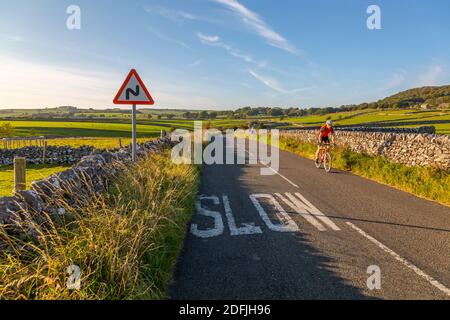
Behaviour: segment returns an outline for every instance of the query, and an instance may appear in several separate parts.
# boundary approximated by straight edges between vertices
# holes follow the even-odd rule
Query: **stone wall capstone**
[[[432,134],[380,132],[350,131],[336,130],[336,145],[348,148],[355,152],[376,156],[382,156],[395,162],[410,166],[431,166],[446,170],[450,170],[450,136]],[[317,130],[280,131],[280,138],[287,137],[298,139],[305,142],[316,143],[317,139]]]

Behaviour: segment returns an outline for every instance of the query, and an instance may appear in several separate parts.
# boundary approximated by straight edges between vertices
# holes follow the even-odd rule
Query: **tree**
[[[273,117],[278,117],[284,115],[283,110],[279,108],[274,108],[269,111],[269,115]]]
[[[188,111],[187,113],[186,111],[183,115],[183,118],[187,119],[191,119],[192,117],[192,113]]]
[[[203,119],[207,119],[209,115],[207,111],[201,111],[200,114],[200,118]]]
[[[213,120],[217,118],[217,112],[210,112],[209,114],[209,118]]]
[[[5,137],[10,138],[14,136],[15,134],[15,130],[11,123],[3,123],[0,127],[0,137]]]

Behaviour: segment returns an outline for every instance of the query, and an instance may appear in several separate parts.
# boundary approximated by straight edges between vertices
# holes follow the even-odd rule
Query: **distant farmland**
[[[4,123],[11,123],[15,130],[15,136],[51,136],[74,137],[129,137],[131,134],[131,124],[114,122],[104,122],[86,120],[82,121],[0,121],[0,126]],[[162,129],[168,131],[172,128],[178,128],[193,129],[192,121],[175,120],[169,121],[158,121],[154,120],[144,124],[140,122],[137,127],[138,133],[138,137],[142,138],[147,137],[149,138],[159,136]]]
[[[432,125],[436,127],[437,133],[444,134],[450,134],[450,110],[397,110],[393,109],[387,110],[368,110],[363,110],[297,117],[247,117],[243,119],[228,119],[219,117],[213,120],[202,120],[205,126],[225,129],[246,126],[253,122],[259,122],[284,123],[280,128],[317,127],[330,118],[335,121],[337,126],[356,125],[379,125],[387,127],[415,127],[427,125]],[[47,120],[43,121],[37,120],[0,120],[0,127],[3,123],[10,122],[15,129],[15,136],[46,136],[79,137],[122,138],[129,138],[131,133],[131,120],[122,114],[121,118],[70,119]],[[169,120],[145,119],[141,115],[138,119],[138,138],[152,138],[160,135],[161,130],[170,131],[174,129],[182,129],[193,130],[194,119],[182,119],[180,114],[176,119]]]
[[[290,123],[294,126],[301,126],[305,127],[312,126],[318,126],[324,123],[327,119],[331,119],[335,121],[337,126],[360,125],[376,124],[386,127],[415,127],[431,125],[436,127],[437,133],[444,134],[450,134],[450,110],[435,110],[431,111],[407,110],[372,110],[368,110],[336,113],[319,116],[309,116],[293,118],[286,118],[282,121]]]

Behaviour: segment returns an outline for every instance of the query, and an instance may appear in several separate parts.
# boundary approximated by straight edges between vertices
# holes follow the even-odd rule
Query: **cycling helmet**
[[[327,122],[326,120],[326,124],[329,126],[333,126],[334,122],[332,120],[328,120]]]

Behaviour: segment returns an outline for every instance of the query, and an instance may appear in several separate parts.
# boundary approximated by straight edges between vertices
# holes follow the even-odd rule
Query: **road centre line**
[[[398,261],[407,267],[412,270],[418,275],[423,278],[432,285],[438,289],[443,292],[448,296],[450,296],[450,289],[445,286],[438,281],[424,272],[413,264],[408,261],[400,256],[395,252],[356,226],[350,222],[345,223],[355,230],[360,234],[373,243],[381,249],[392,256]]]
[[[268,168],[275,173],[285,180],[294,187],[299,189],[299,186],[290,180],[286,177],[281,174],[269,166],[268,166],[264,164],[263,165]],[[248,151],[246,150],[245,150],[247,153],[253,157],[254,157],[254,155]]]

